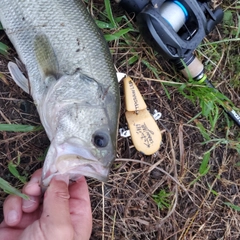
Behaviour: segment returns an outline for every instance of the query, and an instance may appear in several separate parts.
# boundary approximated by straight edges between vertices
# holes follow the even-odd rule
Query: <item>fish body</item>
[[[40,116],[41,121],[51,142],[44,164],[42,177],[43,185],[47,186],[52,177],[57,174],[67,174],[73,180],[82,175],[93,177],[103,181],[107,180],[110,167],[115,158],[119,108],[119,92],[116,74],[109,49],[100,31],[81,0],[37,0],[33,1],[27,0],[0,0],[0,20],[6,33],[16,50],[20,59],[26,67],[28,78],[23,75],[16,64],[10,62],[8,66],[11,74],[16,83],[25,91],[31,94]]]

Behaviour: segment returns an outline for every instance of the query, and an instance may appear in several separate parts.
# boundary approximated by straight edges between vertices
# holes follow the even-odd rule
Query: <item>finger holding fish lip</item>
[[[35,196],[40,196],[41,194],[41,190],[40,185],[41,179],[42,169],[38,169],[36,172],[35,171],[31,177],[30,181],[24,186],[23,191],[25,193],[28,195]]]
[[[41,176],[42,169],[39,169],[33,174],[29,182],[25,185],[22,192],[29,196],[29,200],[22,199],[22,211],[27,213],[35,211],[39,206],[41,197],[41,190],[40,186]]]

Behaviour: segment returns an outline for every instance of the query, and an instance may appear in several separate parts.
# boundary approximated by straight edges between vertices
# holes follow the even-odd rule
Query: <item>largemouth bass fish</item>
[[[44,164],[42,177],[43,185],[47,186],[53,176],[57,174],[68,174],[70,178],[74,180],[82,175],[92,177],[106,182],[111,164],[115,160],[119,105],[119,90],[115,71],[109,49],[100,31],[81,0],[33,0],[0,0],[0,20],[4,29],[22,61],[26,66],[28,78],[24,76],[15,63],[9,62],[8,67],[14,80],[23,90],[31,95],[36,105],[43,126],[51,142]]]

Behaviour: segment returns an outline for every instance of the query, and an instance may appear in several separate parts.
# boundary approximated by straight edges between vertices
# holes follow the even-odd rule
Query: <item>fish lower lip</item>
[[[71,138],[62,143],[63,144],[58,144],[52,141],[47,154],[43,168],[42,175],[42,186],[48,186],[53,176],[60,174],[63,174],[69,176],[69,179],[73,180],[78,179],[81,175],[94,178],[101,181],[107,181],[111,163],[114,159],[114,155],[109,152],[104,157],[96,152],[95,153],[95,149],[91,149],[85,142],[80,139],[76,138]]]
[[[74,155],[61,155],[63,156],[59,156],[56,162],[54,169],[48,169],[48,170],[42,181],[43,186],[47,186],[51,180],[53,176],[55,176],[61,174],[66,174],[68,175],[70,179],[75,180],[84,175],[84,176],[91,177],[103,182],[107,181],[109,172],[109,168],[104,166],[103,165],[102,163],[97,160],[93,159],[86,159],[80,156]]]

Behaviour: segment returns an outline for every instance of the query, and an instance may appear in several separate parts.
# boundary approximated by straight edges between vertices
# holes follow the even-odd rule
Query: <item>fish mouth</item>
[[[93,155],[89,149],[84,148],[80,146],[74,146],[68,143],[64,143],[63,145],[56,147],[50,146],[49,150],[44,163],[42,175],[42,185],[46,187],[50,182],[53,177],[60,174],[69,176],[69,180],[70,179],[74,181],[83,176],[91,177],[96,179],[100,181],[107,182],[109,173],[110,166],[105,166]],[[55,161],[49,161],[54,160]]]

